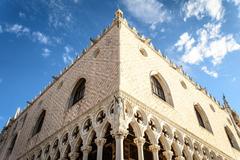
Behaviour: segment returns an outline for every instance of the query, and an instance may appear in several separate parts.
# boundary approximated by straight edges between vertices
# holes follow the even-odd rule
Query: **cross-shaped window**
[[[156,128],[155,123],[151,120],[150,119],[149,125],[152,130],[156,130]]]
[[[136,119],[138,123],[142,123],[143,119],[141,114],[138,112],[136,112],[134,116]]]
[[[89,131],[90,127],[91,129],[92,123],[90,119],[89,119],[85,122],[84,127],[84,131],[87,131],[85,132]]]
[[[98,114],[97,118],[97,122],[102,123],[104,119],[106,116],[104,112],[105,111],[102,111]]]

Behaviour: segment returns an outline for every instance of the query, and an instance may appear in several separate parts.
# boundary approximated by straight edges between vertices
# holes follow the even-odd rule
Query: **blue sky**
[[[187,1],[181,0],[84,0],[34,0],[30,1],[20,0],[1,0],[0,5],[0,120],[0,129],[5,124],[9,117],[14,116],[15,112],[18,107],[22,109],[26,107],[26,102],[32,99],[51,81],[51,77],[61,71],[79,53],[89,44],[89,38],[97,36],[107,25],[111,23],[115,11],[118,7],[124,12],[124,16],[128,19],[128,22],[144,35],[152,39],[152,43],[177,64],[182,65],[185,71],[196,81],[206,88],[214,96],[221,101],[223,93],[225,94],[231,106],[240,114],[240,102],[239,98],[240,82],[240,72],[239,68],[240,56],[240,0],[191,0]]]

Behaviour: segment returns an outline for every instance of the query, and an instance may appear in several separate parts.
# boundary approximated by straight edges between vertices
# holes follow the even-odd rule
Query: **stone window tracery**
[[[199,104],[195,104],[197,105],[194,105],[194,108],[198,122],[200,126],[206,129],[210,132],[213,133],[212,130],[212,129],[207,116],[203,109],[202,108]]]
[[[143,123],[143,118],[140,112],[138,110],[134,115],[135,118],[138,123]]]
[[[100,111],[97,116],[97,121],[98,123],[102,123],[106,116],[107,115],[103,112],[105,111]]]
[[[156,131],[156,126],[154,121],[152,120],[150,120],[149,123],[150,128],[154,131],[155,129]]]
[[[90,129],[92,125],[92,123],[90,119],[89,119],[84,123],[83,130],[86,132],[88,132]]]
[[[79,126],[75,127],[73,131],[72,135],[75,139],[78,135],[79,133],[79,127],[77,127]]]
[[[166,101],[165,96],[163,89],[161,85],[155,76],[151,76],[151,80],[152,88],[153,93],[159,97],[163,100]]]
[[[232,147],[238,150],[240,150],[239,146],[232,132],[228,126],[224,126],[226,127],[224,128],[227,135],[229,141]]]
[[[76,85],[72,92],[70,102],[70,107],[77,103],[79,101],[84,97],[85,91],[85,87],[86,79],[82,78],[81,78]]]

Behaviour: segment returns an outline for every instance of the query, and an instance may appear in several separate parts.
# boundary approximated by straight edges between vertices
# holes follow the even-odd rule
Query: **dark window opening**
[[[229,127],[226,126],[225,129],[225,131],[227,135],[229,141],[232,147],[238,150],[240,150],[239,146],[234,136]]]
[[[33,136],[40,132],[43,125],[46,112],[45,110],[43,111],[42,112],[37,120],[37,121],[34,128],[32,135]]]
[[[151,78],[152,88],[153,93],[165,101],[166,101],[164,92],[161,85],[160,84],[156,77],[152,76]]]
[[[81,78],[75,87],[72,94],[71,98],[71,102],[70,106],[73,106],[75,104],[84,97],[85,90],[85,86],[86,80],[83,78]]]
[[[195,109],[196,115],[200,126],[203,126],[201,127],[206,128],[204,124],[203,120],[199,112]]]

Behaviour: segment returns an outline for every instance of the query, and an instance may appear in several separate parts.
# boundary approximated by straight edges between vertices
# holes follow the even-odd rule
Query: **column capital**
[[[134,139],[134,143],[138,146],[143,146],[145,142],[145,138],[141,137],[136,138]]]
[[[97,146],[102,146],[106,143],[106,139],[104,138],[99,138],[95,139],[95,142]]]
[[[160,146],[156,144],[153,144],[149,146],[149,150],[152,152],[158,152],[160,150]]]
[[[76,160],[80,155],[80,153],[76,152],[71,152],[70,155],[69,155],[71,160]]]
[[[164,150],[163,154],[166,159],[167,160],[171,160],[173,155],[173,152],[169,150],[165,151]]]
[[[179,156],[175,157],[175,160],[184,160],[186,159],[182,156]]]
[[[117,139],[124,139],[124,136],[125,138],[128,134],[128,130],[126,129],[119,129],[115,131],[114,132],[113,130],[111,134]]]
[[[82,152],[88,154],[90,151],[91,153],[92,147],[90,146],[82,146],[81,148]]]

